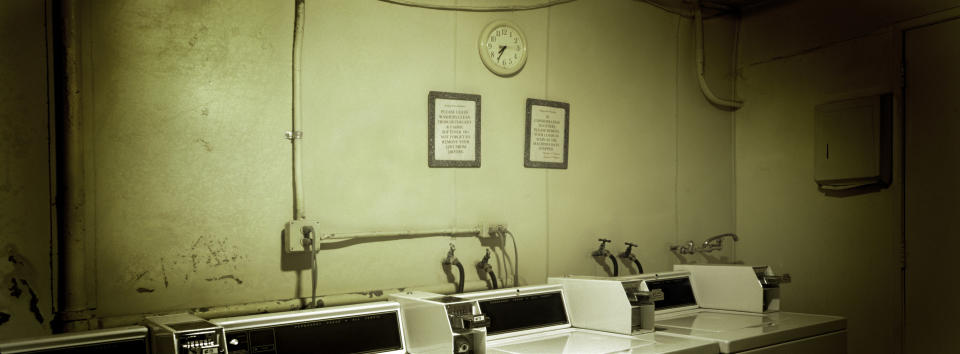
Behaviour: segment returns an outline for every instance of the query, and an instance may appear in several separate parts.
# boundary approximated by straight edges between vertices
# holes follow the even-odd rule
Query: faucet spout
[[[735,243],[736,242],[739,241],[739,237],[733,233],[726,233],[718,235],[707,238],[703,243],[702,250],[709,252],[716,250],[722,249],[722,239],[725,237],[731,237]]]

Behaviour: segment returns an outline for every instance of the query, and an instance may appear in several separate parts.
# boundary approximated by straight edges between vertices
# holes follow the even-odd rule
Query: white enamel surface
[[[845,330],[847,321],[841,317],[783,312],[767,314],[760,314],[714,310],[696,310],[665,315],[657,317],[658,334],[672,335],[713,340],[718,341],[721,352],[727,353],[762,347],[828,333]]]
[[[674,266],[674,270],[689,271],[694,294],[700,307],[705,308],[752,312],[763,312],[763,290],[752,267],[740,265],[685,265],[679,264]]]
[[[600,353],[671,353],[698,354],[717,353],[717,345],[710,341],[663,336],[650,334],[641,336],[630,336],[594,331],[578,329],[567,329],[563,330],[543,332],[539,334],[487,342],[487,353],[575,353],[579,354]]]
[[[623,334],[631,334],[631,306],[625,294],[623,284],[619,281],[596,279],[554,278],[548,278],[548,282],[554,284],[562,284],[569,302],[567,307],[571,310],[568,315],[574,327],[591,329]]]

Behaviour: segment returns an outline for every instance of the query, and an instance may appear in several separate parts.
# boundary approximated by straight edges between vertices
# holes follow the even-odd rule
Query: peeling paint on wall
[[[2,282],[8,284],[8,293],[11,298],[17,300],[24,298],[24,294],[29,295],[26,307],[39,324],[43,324],[45,319],[39,306],[40,302],[40,297],[30,284],[30,279],[35,278],[35,271],[31,264],[27,262],[25,257],[20,253],[14,245],[7,245],[5,249],[7,256],[7,260],[12,267],[12,269],[3,275]],[[8,314],[4,321],[9,321],[12,315]]]
[[[19,287],[16,278],[11,278],[11,285],[9,289],[11,297],[20,298],[22,291]]]
[[[359,295],[366,296],[369,298],[382,297],[385,293],[381,290],[370,290],[372,291],[364,292],[360,292],[352,293]]]
[[[39,298],[37,295],[27,282],[26,280],[19,280],[23,286],[27,289],[30,295],[30,299],[29,306],[30,311],[34,316],[38,323],[44,323],[44,318],[39,308]]]
[[[206,281],[214,281],[227,279],[231,279],[235,281],[238,285],[243,283],[242,279],[237,278],[233,275],[223,275],[223,276],[211,278],[207,278]]]

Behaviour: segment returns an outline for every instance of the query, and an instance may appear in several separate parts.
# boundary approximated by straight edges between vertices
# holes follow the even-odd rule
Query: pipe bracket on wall
[[[286,131],[285,134],[285,138],[292,141],[298,139],[302,139],[303,135],[303,131]]]

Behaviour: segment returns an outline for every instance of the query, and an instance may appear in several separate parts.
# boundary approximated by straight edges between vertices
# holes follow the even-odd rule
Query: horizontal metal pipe
[[[166,314],[180,312],[188,312],[203,318],[209,319],[299,310],[304,309],[309,302],[308,298],[295,298],[289,299],[196,308],[174,312],[124,315],[98,318],[98,328],[110,328],[140,324],[146,316]],[[359,293],[331,294],[318,297],[319,302],[325,307],[345,305],[387,300],[390,294],[414,290],[442,294],[452,294],[456,292],[457,284],[447,283],[440,284],[378,290]],[[483,281],[469,281],[465,283],[465,292],[487,290],[487,283]]]
[[[478,235],[483,232],[483,228],[478,226],[473,228],[463,228],[443,229],[433,230],[411,231],[413,230],[401,231],[369,232],[361,233],[336,233],[324,234],[319,238],[322,240],[330,239],[367,238],[397,237],[422,237],[431,236],[454,235],[474,234]]]

